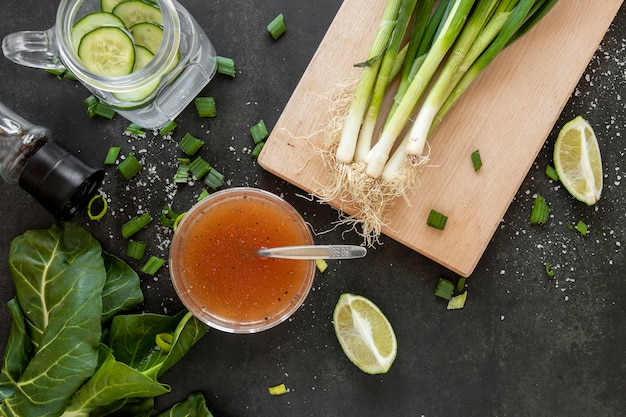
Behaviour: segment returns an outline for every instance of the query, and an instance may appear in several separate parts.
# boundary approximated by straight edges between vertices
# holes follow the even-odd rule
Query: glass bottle
[[[52,132],[47,128],[31,124],[0,102],[0,175],[7,183],[18,185],[30,194],[59,220],[68,220],[84,207],[100,185],[104,176],[104,171],[90,166],[68,151],[61,143],[51,140]]]

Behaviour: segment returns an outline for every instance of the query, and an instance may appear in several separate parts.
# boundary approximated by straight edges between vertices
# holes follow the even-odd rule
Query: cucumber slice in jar
[[[126,0],[100,0],[100,7],[102,11],[107,12],[112,12],[115,7],[116,6],[120,3]]]
[[[72,30],[72,42],[77,52],[80,42],[84,35],[100,27],[107,26],[126,28],[122,20],[114,14],[106,12],[94,12],[84,16],[73,25]]]
[[[135,47],[132,39],[123,29],[116,27],[104,26],[96,29],[83,36],[78,49],[78,54],[84,65],[87,70],[95,74],[103,76],[112,77],[126,75],[131,73],[133,69],[135,60]]]
[[[154,54],[156,54],[160,46],[163,36],[163,30],[159,25],[148,22],[142,22],[130,27],[129,30],[134,40],[135,44],[146,48]]]
[[[127,28],[129,28],[139,23],[146,22],[156,23],[162,25],[163,23],[163,18],[162,13],[158,7],[151,3],[146,2],[142,0],[130,0],[128,1],[124,1],[115,6],[112,13],[118,16],[123,21]]]
[[[124,102],[137,102],[147,99],[158,87],[161,80],[158,79],[138,90],[121,93],[116,93],[114,94],[117,99]],[[135,50],[135,62],[133,72],[137,71],[147,64],[153,59],[154,55],[150,50],[142,46],[136,45]]]
[[[140,45],[135,45],[135,62],[133,68],[133,72],[137,71],[142,68],[146,65],[154,58],[154,54],[148,49]]]

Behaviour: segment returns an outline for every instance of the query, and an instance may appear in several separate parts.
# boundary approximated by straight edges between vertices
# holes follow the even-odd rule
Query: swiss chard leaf
[[[167,410],[160,413],[155,417],[212,417],[212,415],[207,408],[204,396],[200,393],[193,393],[186,400],[179,403]]]
[[[138,274],[126,263],[113,255],[104,252],[102,254],[107,274],[107,279],[102,294],[103,309],[102,316],[103,323],[110,321],[112,317],[121,312],[137,306],[142,303],[144,299],[140,284],[140,280]]]
[[[15,393],[5,399],[0,406],[0,411],[6,416],[57,416],[61,414],[68,400],[83,382],[93,374],[98,362],[98,348],[101,334],[102,292],[106,277],[106,273],[99,243],[82,227],[73,223],[56,223],[48,230],[30,230],[12,240],[9,256],[9,266],[16,288],[17,299],[26,319],[27,326],[34,348],[34,354],[18,381]]]
[[[26,323],[22,312],[16,299],[14,298],[9,301],[7,305],[12,317],[12,321],[9,336],[7,342],[7,348],[3,359],[2,372],[0,375],[0,402],[15,392],[16,386],[22,374],[26,368],[32,356],[32,345],[26,330]]]

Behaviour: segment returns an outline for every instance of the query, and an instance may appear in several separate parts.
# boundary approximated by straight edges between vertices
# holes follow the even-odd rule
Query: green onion
[[[123,176],[126,180],[130,179],[138,173],[143,167],[132,152],[117,166],[117,169]]]
[[[552,165],[548,164],[547,163],[545,170],[545,172],[546,176],[556,182],[557,181],[559,181],[559,176],[555,169]]]
[[[205,142],[195,137],[188,133],[179,141],[178,146],[184,153],[190,156],[194,156],[200,148]]]
[[[172,133],[177,126],[176,122],[172,120],[171,119],[168,123],[159,129],[159,133],[163,136],[167,136],[168,134]]]
[[[216,103],[214,97],[196,97],[194,100],[194,104],[196,108],[197,113],[199,117],[216,117]]]
[[[204,178],[210,171],[212,167],[209,163],[202,158],[203,157],[198,156],[189,166],[190,173],[197,179],[200,180]]]
[[[86,104],[88,116],[91,118],[97,115],[104,118],[111,119],[115,116],[115,110],[105,103],[101,101],[97,98],[92,95],[83,101]]]
[[[141,269],[141,272],[152,276],[156,275],[158,271],[166,262],[165,260],[156,256],[151,256]]]
[[[105,157],[104,162],[105,165],[112,165],[116,163],[118,157],[121,150],[121,147],[110,147]]]
[[[130,239],[128,243],[126,251],[126,255],[131,258],[138,260],[141,260],[144,256],[147,246],[147,242],[138,241]]]
[[[139,125],[135,123],[131,123],[125,130],[125,133],[136,136],[144,136],[145,132],[143,128]]]
[[[315,262],[316,266],[320,273],[323,273],[328,267],[328,263],[323,259],[316,259]]]
[[[108,205],[106,199],[100,194],[95,194],[88,203],[87,208],[87,213],[90,220],[99,220],[104,217],[107,211]],[[100,213],[93,213],[92,209],[93,205],[97,200],[101,200],[102,207]]]
[[[545,266],[545,271],[547,276],[549,277],[553,277],[555,276],[555,272],[554,270],[549,263],[546,263]]]
[[[65,69],[46,69],[45,71],[55,76],[56,76],[57,79],[61,80],[63,77],[66,71]]]
[[[180,213],[176,218],[172,227],[175,233],[177,229],[179,224],[185,216],[188,213],[184,212],[182,213]]]
[[[205,189],[204,188],[198,196],[197,199],[198,202],[204,199],[210,195],[208,190]]]
[[[260,120],[259,122],[250,128],[250,132],[252,136],[252,138],[255,144],[257,144],[265,140],[269,135],[267,128],[265,124],[264,120]]]
[[[579,232],[581,235],[586,236],[588,232],[588,225],[582,221],[580,220],[576,223],[575,230]]]
[[[265,142],[260,142],[258,143],[257,143],[251,154],[253,158],[258,158],[264,146]]]
[[[166,227],[171,227],[173,226],[175,221],[179,214],[172,210],[170,206],[166,205],[162,208],[161,212],[160,219],[162,225]]]
[[[482,166],[482,161],[481,156],[479,150],[474,150],[476,151],[472,152],[471,157],[472,163],[475,171],[478,171]]]
[[[284,17],[282,13],[281,13],[272,20],[267,26],[267,30],[273,39],[276,40],[282,35],[286,32],[286,27],[284,21]]]
[[[447,310],[449,310],[462,309],[464,306],[467,298],[468,292],[466,291],[461,294],[454,296],[451,297],[449,301],[447,306]]]
[[[535,198],[530,217],[530,224],[546,224],[549,218],[550,209],[543,196],[538,195]]]
[[[155,344],[162,350],[166,352],[170,352],[172,347],[173,339],[173,335],[170,333],[161,333],[156,335],[155,340]]]
[[[217,56],[217,71],[218,73],[230,76],[234,78],[235,76],[235,63],[233,59],[221,56]]]
[[[137,233],[149,224],[153,219],[149,212],[147,212],[140,215],[133,217],[122,226],[122,236],[125,240],[129,238]]]
[[[456,290],[457,292],[461,292],[463,291],[465,287],[466,279],[465,277],[460,277],[457,282],[456,286]]]
[[[455,284],[449,280],[439,277],[437,285],[434,294],[438,297],[448,300],[451,299],[455,288]]]
[[[431,227],[435,228],[439,230],[444,230],[448,217],[437,211],[431,208],[427,221],[427,225]]]
[[[212,167],[209,172],[204,178],[203,182],[205,185],[214,190],[216,190],[222,186],[223,186],[225,178],[224,175],[219,172]]]
[[[174,184],[184,184],[188,183],[189,179],[190,167],[190,159],[186,158],[178,158],[178,167],[176,172],[174,176]]]

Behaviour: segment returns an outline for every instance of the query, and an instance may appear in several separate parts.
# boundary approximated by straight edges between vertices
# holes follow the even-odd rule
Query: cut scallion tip
[[[212,166],[209,172],[204,178],[203,182],[205,185],[214,190],[214,191],[223,186],[225,178],[223,174],[222,174],[214,168]]]
[[[471,155],[471,159],[473,166],[474,170],[477,171],[482,167],[482,161],[481,156],[479,150],[475,150]]]
[[[93,196],[88,203],[87,208],[87,213],[90,220],[99,220],[103,218],[107,211],[108,205],[106,199],[102,195],[98,193]],[[100,211],[96,213],[93,209],[94,205],[97,201],[101,201],[101,207]]]
[[[126,180],[128,180],[135,176],[143,167],[142,165],[132,152],[117,166],[117,169],[122,175]]]
[[[440,230],[444,230],[446,224],[448,219],[448,217],[441,213],[431,208],[427,221],[427,225],[436,229]]]
[[[458,279],[456,286],[456,290],[457,292],[461,292],[463,291],[465,287],[466,279],[465,277],[462,277]]]
[[[257,143],[253,150],[251,154],[253,158],[258,158],[265,144],[265,142],[261,142]]]
[[[199,180],[203,179],[210,171],[212,167],[209,163],[202,158],[203,157],[198,156],[189,166],[189,170],[191,174],[195,178]]]
[[[166,227],[173,227],[174,223],[176,220],[179,214],[174,211],[169,205],[166,205],[162,208],[161,213],[160,220],[162,225]]]
[[[178,158],[178,167],[176,172],[174,176],[174,184],[184,184],[188,183],[189,179],[190,169],[190,158]]]
[[[453,293],[455,289],[455,284],[451,281],[447,279],[439,277],[437,285],[434,294],[436,296],[448,300],[452,298]]]
[[[168,123],[159,129],[159,133],[163,136],[166,136],[173,132],[177,126],[176,122],[172,120],[171,119]]]
[[[176,218],[172,227],[173,227],[174,232],[176,232],[180,223],[183,219],[187,213],[188,212],[182,212],[184,213],[180,213]]]
[[[286,32],[286,27],[284,21],[284,15],[281,13],[274,18],[267,26],[267,30],[273,39],[276,40]]]
[[[195,105],[198,116],[202,118],[205,117],[216,117],[216,102],[214,97],[196,97],[194,100],[194,105]]]
[[[264,122],[264,120],[260,120],[259,122],[250,128],[250,132],[252,136],[252,138],[255,144],[257,144],[265,140],[269,135],[267,128]]]
[[[140,215],[133,217],[122,226],[122,238],[127,239],[134,235],[151,223],[153,219],[150,213],[147,212]]]
[[[139,125],[135,123],[131,123],[125,130],[125,133],[131,135],[143,137],[145,134],[145,130]]]
[[[559,176],[556,170],[552,165],[548,164],[547,163],[545,170],[545,172],[546,176],[556,182],[559,181]]]
[[[235,63],[233,59],[221,56],[217,56],[217,72],[235,78]]]
[[[140,260],[144,257],[147,246],[147,242],[138,241],[130,239],[128,243],[126,251],[126,255],[131,258],[138,260]]]
[[[200,148],[205,142],[199,139],[188,133],[183,136],[183,138],[178,142],[178,147],[186,154],[190,156],[194,156]]]
[[[201,201],[210,195],[209,191],[207,189],[203,189],[199,195],[198,194],[197,200],[198,202]]]
[[[550,209],[543,196],[538,195],[535,198],[530,217],[530,224],[546,224],[549,218]]]
[[[152,276],[156,275],[158,271],[166,262],[165,260],[156,256],[151,256],[141,269],[141,272]]]
[[[105,165],[112,165],[116,163],[118,157],[121,150],[121,147],[110,147],[105,157],[104,162]]]
[[[97,98],[92,95],[85,99],[84,102],[87,108],[87,113],[91,119],[95,116],[99,116],[104,118],[111,119],[116,115],[116,111],[107,104],[101,101]]]

